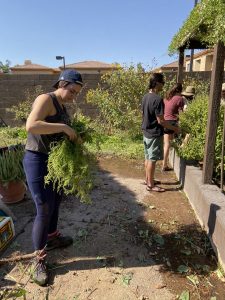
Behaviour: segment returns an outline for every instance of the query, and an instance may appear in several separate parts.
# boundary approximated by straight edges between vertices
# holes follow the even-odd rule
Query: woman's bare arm
[[[34,134],[51,134],[63,132],[67,134],[71,140],[75,140],[77,137],[77,135],[73,129],[67,125],[62,123],[49,123],[45,121],[46,117],[54,114],[54,107],[52,103],[52,101],[49,95],[45,94],[38,96],[34,102],[32,110],[27,120],[26,125],[26,130],[31,133]]]

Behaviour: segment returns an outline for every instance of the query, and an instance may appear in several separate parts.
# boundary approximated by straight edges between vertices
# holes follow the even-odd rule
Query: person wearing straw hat
[[[184,92],[183,91],[181,95],[183,96],[184,102],[184,106],[183,110],[186,110],[188,105],[194,98],[195,94],[195,88],[192,86],[187,86]]]

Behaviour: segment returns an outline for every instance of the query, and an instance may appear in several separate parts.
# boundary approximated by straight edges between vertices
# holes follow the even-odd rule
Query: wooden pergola
[[[221,90],[224,74],[225,44],[225,0],[202,0],[193,10],[183,26],[173,39],[169,47],[170,54],[178,50],[179,54],[179,62],[177,80],[182,83],[183,78],[184,53],[185,49],[201,49],[214,48],[213,65],[211,79],[208,116],[205,147],[203,167],[203,175],[202,180],[204,184],[212,184],[212,179],[214,162],[216,138],[221,97]]]

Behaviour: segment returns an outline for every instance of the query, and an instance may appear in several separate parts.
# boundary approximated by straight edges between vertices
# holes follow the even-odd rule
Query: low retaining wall
[[[183,189],[187,196],[203,229],[207,232],[215,252],[222,267],[225,271],[225,195],[221,193],[220,189],[214,185],[202,184],[202,171],[197,167],[187,165],[184,160],[178,157],[173,149],[170,153],[170,162],[174,169],[175,173],[182,185]]]

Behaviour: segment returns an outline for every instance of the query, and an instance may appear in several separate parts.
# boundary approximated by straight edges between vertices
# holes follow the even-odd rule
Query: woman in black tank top
[[[36,258],[34,259],[32,277],[35,282],[40,285],[45,285],[48,281],[48,274],[45,262],[46,255],[46,251],[59,247],[64,247],[70,245],[73,241],[71,237],[62,236],[57,229],[59,207],[61,195],[54,190],[51,184],[44,186],[44,178],[47,173],[48,154],[50,149],[50,143],[59,141],[66,134],[72,142],[79,139],[76,132],[70,126],[70,120],[64,105],[67,102],[72,103],[80,91],[83,84],[81,75],[76,70],[66,70],[60,74],[59,79],[54,86],[56,90],[54,93],[42,94],[35,99],[31,112],[27,120],[26,127],[28,136],[23,164],[29,189],[36,206],[36,215],[33,226],[32,236],[34,248],[36,252]]]

